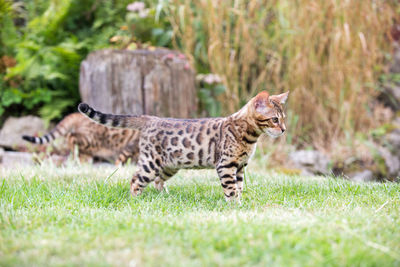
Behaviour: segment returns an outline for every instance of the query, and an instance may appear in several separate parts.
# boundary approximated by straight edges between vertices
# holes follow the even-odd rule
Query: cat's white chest
[[[248,161],[251,160],[252,157],[254,156],[256,149],[257,144],[255,144],[251,149],[250,153],[249,154]]]

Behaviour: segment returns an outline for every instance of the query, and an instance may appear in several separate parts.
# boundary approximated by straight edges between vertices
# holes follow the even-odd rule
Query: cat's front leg
[[[168,190],[166,186],[165,188],[164,182],[171,178],[174,175],[178,172],[178,169],[164,168],[163,170],[158,173],[158,176],[154,181],[155,188],[160,192],[162,192],[164,189],[167,194],[168,192]]]
[[[239,199],[240,198],[243,190],[243,186],[244,174],[245,165],[248,165],[246,164],[238,168],[236,175],[236,182],[238,194]]]
[[[236,199],[238,196],[238,194],[236,182],[236,175],[238,167],[237,163],[233,161],[234,162],[228,163],[221,163],[217,165],[217,172],[219,176],[226,200],[229,201]]]

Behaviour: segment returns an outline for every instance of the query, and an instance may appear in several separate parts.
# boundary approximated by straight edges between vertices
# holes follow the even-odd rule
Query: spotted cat
[[[116,160],[116,165],[124,163],[130,158],[135,162],[137,161],[139,153],[139,131],[131,129],[119,129],[106,127],[90,120],[85,116],[79,113],[74,113],[67,116],[52,130],[47,134],[42,137],[22,136],[23,139],[32,143],[41,144],[48,143],[60,136],[65,136],[68,146],[68,147],[72,152],[77,145],[79,153],[79,159],[82,161],[86,161],[90,160],[94,157],[110,160]]]
[[[162,183],[172,177],[181,168],[216,168],[226,199],[230,200],[240,197],[243,187],[243,173],[248,161],[255,149],[257,140],[261,134],[266,133],[273,137],[281,136],[286,130],[284,122],[285,115],[282,107],[288,96],[288,92],[278,95],[269,95],[265,90],[253,98],[239,111],[227,117],[222,118],[184,119],[165,118],[143,115],[119,115],[105,114],[95,110],[83,102],[78,106],[78,110],[96,122],[112,127],[136,129],[141,132],[139,141],[140,153],[138,163],[138,169],[131,180],[131,195],[138,196],[149,182],[155,181],[157,187],[162,188]]]

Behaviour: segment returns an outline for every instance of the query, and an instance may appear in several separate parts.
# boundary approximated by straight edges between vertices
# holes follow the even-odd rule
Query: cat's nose
[[[285,131],[286,130],[282,128],[281,130],[283,134]]]

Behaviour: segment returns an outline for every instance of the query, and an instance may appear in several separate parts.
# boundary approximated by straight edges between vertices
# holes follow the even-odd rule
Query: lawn
[[[400,183],[355,183],[335,178],[290,176],[249,168],[246,178],[246,184],[241,205],[225,202],[215,171],[181,171],[167,183],[168,192],[158,193],[151,184],[140,197],[132,198],[129,194],[129,178],[135,167],[116,168],[112,166],[71,166],[60,168],[49,165],[17,168],[10,170],[0,169],[0,266],[125,266],[345,266],[400,266]]]

